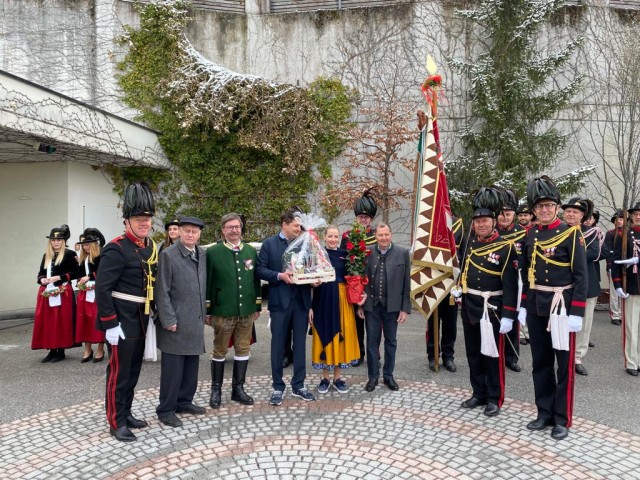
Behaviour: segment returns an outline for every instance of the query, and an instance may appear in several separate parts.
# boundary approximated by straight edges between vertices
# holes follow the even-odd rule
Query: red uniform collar
[[[636,232],[640,232],[640,226],[631,226],[631,230],[635,231]]]
[[[516,225],[514,221],[513,223],[506,227],[500,227],[502,226],[498,225],[498,230],[504,232],[509,232],[514,229]]]
[[[555,218],[557,219],[547,225],[538,225],[538,229],[540,230],[544,230],[553,229],[557,227],[562,223],[560,219],[559,218]]]
[[[128,228],[125,233],[125,236],[137,246],[140,248],[144,248],[146,246],[145,241],[145,239],[140,239],[133,234]]]

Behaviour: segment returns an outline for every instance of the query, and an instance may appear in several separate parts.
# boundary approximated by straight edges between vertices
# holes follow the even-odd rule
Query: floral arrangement
[[[64,285],[60,285],[60,286],[53,289],[46,289],[40,294],[44,297],[47,298],[52,297],[56,297],[64,293],[65,289]]]
[[[365,272],[367,258],[371,252],[366,246],[366,228],[355,222],[350,231],[345,232],[347,254],[345,268],[347,275],[345,275],[345,281],[347,285],[347,298],[350,304],[358,304],[361,300],[365,286],[368,282]]]
[[[77,286],[80,291],[88,291],[95,290],[95,283],[93,282],[87,282],[83,284],[78,284]]]
[[[356,275],[363,276],[365,271],[366,263],[366,259],[370,254],[370,250],[367,249],[365,241],[366,237],[366,228],[355,222],[354,223],[350,231],[345,232],[347,256],[346,257],[347,262],[345,267],[346,271],[349,275]]]

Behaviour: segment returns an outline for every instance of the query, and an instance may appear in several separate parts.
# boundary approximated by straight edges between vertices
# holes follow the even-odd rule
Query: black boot
[[[54,349],[50,349],[52,350],[49,350],[47,355],[41,360],[41,363],[47,363],[49,362],[53,359],[56,354],[56,350]]]
[[[223,381],[224,373],[224,361],[215,361],[211,360],[212,390],[209,405],[215,409],[220,408],[221,404],[221,390]]]
[[[233,370],[233,379],[231,400],[236,401],[244,405],[254,405],[254,400],[245,392],[243,387],[245,382],[246,372],[248,364],[248,360],[235,360]]]

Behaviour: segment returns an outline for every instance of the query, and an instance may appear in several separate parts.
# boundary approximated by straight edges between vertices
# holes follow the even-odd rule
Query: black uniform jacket
[[[76,278],[78,262],[76,253],[72,250],[66,248],[65,250],[62,262],[58,265],[52,262],[51,269],[51,277],[60,275],[61,279],[53,284],[57,287]],[[41,279],[47,277],[47,270],[44,265],[45,257],[43,254],[43,256],[38,273],[37,282],[41,286]]]
[[[587,264],[585,243],[581,230],[577,228],[571,227],[557,219],[545,226],[537,225],[528,230],[523,249],[521,272],[523,284],[522,303],[529,313],[544,317],[551,315],[551,305],[554,293],[534,290],[530,284],[532,280],[535,284],[551,287],[573,286],[563,292],[564,299],[568,315],[584,316],[587,290]]]
[[[115,298],[111,295],[113,291],[146,298],[147,275],[149,270],[146,261],[150,258],[153,252],[153,242],[147,238],[146,244],[141,242],[134,236],[128,232],[107,243],[102,252],[96,280],[96,294],[98,313],[96,328],[103,331],[115,327],[120,323],[126,338],[141,338],[145,336],[148,322],[144,304]],[[155,276],[156,268],[154,264],[151,274]]]
[[[512,223],[510,226],[504,229],[498,226],[498,231],[501,237],[505,240],[511,241],[513,243],[516,253],[518,262],[522,261],[521,257],[525,238],[526,237],[527,229],[516,223]]]
[[[626,293],[633,295],[640,295],[640,279],[637,272],[640,271],[640,265],[632,265],[628,266],[617,264],[614,261],[622,259],[622,237],[616,237],[614,244],[613,262],[611,266],[611,272],[612,278],[615,288],[623,288],[622,280],[623,268],[626,267]],[[632,226],[628,232],[626,254],[625,258],[628,259],[638,255],[638,253],[634,253],[634,242],[638,245],[637,249],[640,248],[640,227]]]
[[[597,227],[590,227],[582,226],[583,235],[586,246],[587,268],[588,283],[587,292],[587,298],[592,298],[597,297],[601,294],[600,281],[600,267],[599,262],[601,254],[601,246],[599,233]]]
[[[478,324],[483,315],[484,309],[484,298],[475,294],[467,293],[467,289],[482,291],[503,291],[502,295],[492,296],[488,302],[496,309],[489,309],[489,316],[492,321],[504,317],[516,320],[517,314],[518,276],[517,270],[518,266],[515,249],[512,242],[502,238],[496,230],[488,238],[480,240],[475,235],[468,240],[462,266],[462,284],[463,288],[462,305],[462,320],[471,324]]]
[[[100,261],[100,256],[95,257],[92,262],[88,262],[89,272],[89,281],[95,281],[98,268]],[[77,266],[77,273],[76,278],[80,279],[83,277],[87,276],[84,261]]]
[[[616,229],[612,229],[608,231],[605,235],[604,243],[602,247],[602,258],[606,260],[606,267],[607,271],[611,271],[611,265],[614,253],[614,245],[616,241],[618,241],[623,232],[622,228]]]

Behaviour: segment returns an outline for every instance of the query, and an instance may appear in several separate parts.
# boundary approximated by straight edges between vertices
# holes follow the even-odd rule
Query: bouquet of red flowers
[[[368,280],[365,274],[366,260],[370,253],[366,246],[365,240],[366,236],[366,228],[355,222],[350,231],[345,233],[347,250],[345,270],[348,275],[344,275],[347,288],[347,298],[349,303],[356,304],[360,302],[366,285]]]

